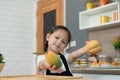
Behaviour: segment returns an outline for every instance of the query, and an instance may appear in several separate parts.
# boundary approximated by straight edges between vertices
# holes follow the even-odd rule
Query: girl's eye
[[[66,44],[66,42],[64,41],[61,42],[64,44]]]
[[[56,39],[59,39],[59,37],[55,36]]]

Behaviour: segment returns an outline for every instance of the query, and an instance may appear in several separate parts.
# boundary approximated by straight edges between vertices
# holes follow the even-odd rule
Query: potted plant
[[[4,66],[4,65],[5,61],[4,63],[4,58],[2,54],[0,52],[0,72],[1,72]]]

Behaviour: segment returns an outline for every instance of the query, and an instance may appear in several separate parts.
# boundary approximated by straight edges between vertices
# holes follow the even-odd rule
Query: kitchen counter
[[[0,80],[91,80],[93,79],[89,79],[81,77],[77,77],[63,76],[52,76],[38,75],[25,75],[21,76],[12,76],[0,77]]]
[[[109,74],[116,75],[120,75],[120,69],[101,69],[89,68],[81,69],[78,67],[71,67],[72,72],[75,73],[89,74]]]

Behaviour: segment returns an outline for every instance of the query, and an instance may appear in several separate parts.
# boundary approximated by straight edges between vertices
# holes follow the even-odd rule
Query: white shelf
[[[107,27],[110,27],[120,25],[120,21],[119,20],[116,22],[113,21],[113,13],[117,11],[119,15],[119,2],[113,2],[115,3],[111,3],[104,6],[97,7],[93,9],[84,11],[79,13],[79,26],[80,30],[87,29],[91,30],[92,29],[109,28]],[[101,15],[106,15],[111,17],[111,21],[109,23],[101,24],[100,23],[100,16],[103,16]]]
[[[115,2],[104,6],[98,7],[88,10],[81,12],[80,11],[80,15],[90,15],[88,16],[101,13],[113,10],[117,9],[118,5],[118,2]]]
[[[104,24],[93,26],[89,26],[86,28],[82,28],[81,30],[85,29],[88,30],[93,30],[102,29],[115,27],[119,25],[120,27],[120,22],[118,20],[117,22],[113,22]]]

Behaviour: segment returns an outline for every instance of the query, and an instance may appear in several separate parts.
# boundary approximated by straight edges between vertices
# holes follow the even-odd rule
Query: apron
[[[64,56],[65,55],[63,55],[59,53],[60,57],[63,62],[64,65],[66,69],[67,70],[61,73],[51,73],[49,69],[46,70],[46,75],[51,75],[64,76],[73,76],[69,69],[67,62]]]

